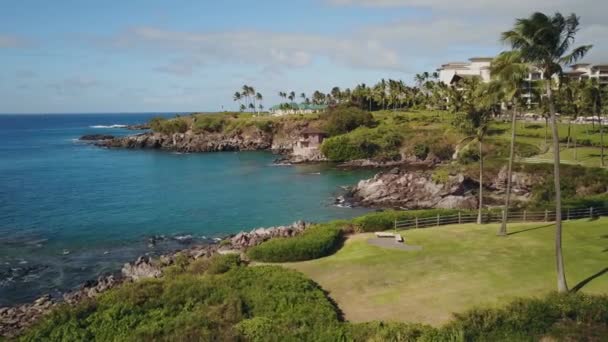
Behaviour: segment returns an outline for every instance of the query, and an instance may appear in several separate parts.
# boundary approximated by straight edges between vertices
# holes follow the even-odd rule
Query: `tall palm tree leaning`
[[[507,236],[507,224],[511,193],[512,181],[512,171],[514,158],[516,123],[520,101],[522,93],[522,85],[524,81],[529,74],[529,65],[522,60],[520,51],[507,51],[500,54],[492,61],[490,69],[493,80],[490,86],[492,92],[497,93],[497,96],[505,102],[512,104],[511,123],[511,130],[510,151],[507,169],[507,182],[504,207],[501,225],[498,232],[499,236]]]
[[[548,104],[553,136],[554,172],[555,201],[556,209],[555,217],[556,225],[556,239],[555,243],[556,251],[557,284],[558,292],[568,292],[568,287],[565,274],[562,251],[562,226],[560,172],[560,151],[558,129],[552,90],[552,78],[556,75],[560,75],[562,71],[562,66],[571,64],[584,57],[592,47],[590,44],[572,48],[579,25],[579,19],[574,13],[564,18],[559,12],[551,17],[537,11],[528,18],[517,19],[513,29],[502,34],[502,40],[510,44],[514,50],[520,51],[523,60],[535,66],[542,73],[545,85],[546,97]]]

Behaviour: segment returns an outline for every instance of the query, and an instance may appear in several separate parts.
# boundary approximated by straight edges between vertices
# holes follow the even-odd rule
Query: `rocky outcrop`
[[[111,135],[99,134],[91,134],[89,135],[85,135],[80,137],[79,140],[84,141],[97,141],[110,140],[115,138],[115,137]]]
[[[254,133],[245,135],[241,134],[228,134],[230,135],[216,133],[204,134],[195,134],[191,132],[168,135],[152,132],[100,141],[95,144],[99,146],[115,148],[125,148],[134,149],[139,148],[162,149],[184,152],[205,152],[228,151],[265,150],[272,148],[272,135],[261,131],[254,131]]]
[[[519,196],[525,198],[529,198],[529,194],[530,195],[535,184],[538,184],[541,180],[539,176],[533,174],[521,172],[512,172],[512,194],[515,196]],[[507,178],[507,167],[503,166],[496,177],[491,181],[490,187],[501,192],[506,190]]]
[[[237,234],[230,239],[230,242],[233,248],[241,250],[258,245],[265,241],[275,237],[291,237],[299,234],[312,224],[302,221],[297,221],[291,225],[266,228],[260,228],[254,229],[249,232],[241,232]]]
[[[146,256],[140,256],[135,262],[131,263],[126,263],[123,267],[121,271],[122,275],[127,278],[136,281],[143,279],[150,278],[157,278],[162,275],[161,266],[160,264],[156,263],[150,258]]]
[[[39,319],[58,305],[48,294],[37,299],[32,303],[25,304],[14,307],[8,307],[0,308],[0,336],[9,337],[15,337],[19,332],[35,323]]]
[[[472,184],[462,175],[450,175],[445,182],[435,182],[430,173],[418,171],[405,171],[395,168],[388,172],[379,173],[370,179],[360,181],[349,193],[352,202],[358,205],[373,207],[395,207],[411,209],[436,208],[449,208],[474,209],[477,205],[477,199],[467,191],[472,188]]]
[[[137,124],[133,125],[129,125],[125,127],[128,130],[146,130],[150,129],[150,125],[146,124]]]
[[[62,301],[53,298],[49,295],[44,295],[37,299],[33,302],[12,307],[8,307],[0,308],[0,336],[9,337],[14,337],[22,331],[36,322],[42,317],[50,312],[59,305]],[[113,275],[99,277],[96,281],[87,282],[78,289],[63,295],[63,302],[72,305],[78,304],[86,299],[94,298],[105,291],[114,287],[122,283],[124,279],[116,277]]]

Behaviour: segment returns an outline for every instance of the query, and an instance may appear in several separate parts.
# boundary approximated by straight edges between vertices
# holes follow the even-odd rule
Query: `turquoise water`
[[[333,205],[333,199],[343,191],[341,187],[351,185],[371,174],[365,171],[341,171],[325,165],[284,167],[271,164],[276,156],[264,152],[182,154],[160,151],[102,149],[75,141],[82,134],[101,133],[120,135],[137,133],[120,128],[99,128],[103,126],[141,123],[156,114],[88,114],[84,115],[0,115],[0,242],[0,306],[32,299],[36,295],[70,289],[100,273],[118,269],[121,264],[143,253],[157,253],[177,246],[173,243],[149,248],[147,238],[153,235],[192,235],[199,239],[216,237],[256,227],[287,224],[299,219],[314,221],[351,217],[363,213],[360,209],[339,208]]]

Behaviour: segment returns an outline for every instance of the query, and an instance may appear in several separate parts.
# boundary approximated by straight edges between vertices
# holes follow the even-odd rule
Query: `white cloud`
[[[363,40],[352,37],[336,37],[297,33],[285,33],[258,31],[200,32],[185,32],[168,30],[152,27],[137,27],[116,35],[109,40],[112,47],[124,49],[147,49],[182,54],[182,57],[156,69],[162,71],[185,75],[191,74],[194,67],[213,62],[227,62],[259,65],[263,67],[271,66],[294,67],[303,67],[312,64],[316,59],[325,58],[335,63],[356,67],[371,68],[398,69],[402,66],[395,50],[372,37]]]

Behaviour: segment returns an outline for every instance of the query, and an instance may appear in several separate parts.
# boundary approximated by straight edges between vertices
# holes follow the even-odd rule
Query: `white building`
[[[453,62],[444,64],[437,70],[439,73],[439,80],[448,85],[457,83],[461,79],[469,77],[479,77],[484,82],[489,82],[491,78],[490,71],[490,65],[493,58],[485,57],[475,57],[469,59],[469,62]]]
[[[600,85],[608,85],[608,64],[594,65],[586,63],[580,63],[571,66],[571,70],[564,73],[567,77],[580,80],[594,79],[598,80]]]

